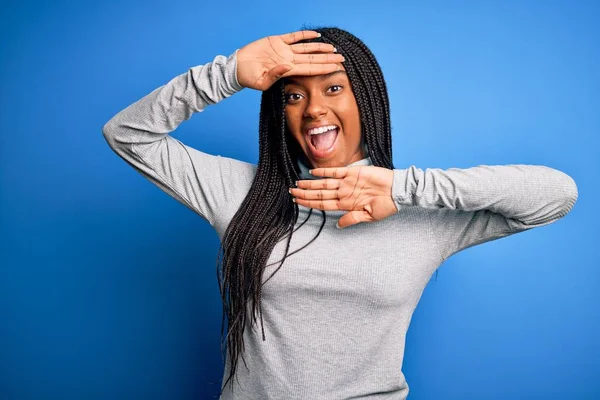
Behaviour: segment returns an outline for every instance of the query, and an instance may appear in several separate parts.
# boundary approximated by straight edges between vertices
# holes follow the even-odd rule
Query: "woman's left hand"
[[[345,210],[350,211],[339,218],[338,227],[343,228],[362,222],[371,222],[384,219],[399,211],[398,210],[391,196],[393,177],[393,170],[375,166],[356,166],[346,167],[318,168],[311,170],[311,175],[325,178],[314,180],[299,180],[296,188],[291,188],[290,192],[297,204],[322,210]]]

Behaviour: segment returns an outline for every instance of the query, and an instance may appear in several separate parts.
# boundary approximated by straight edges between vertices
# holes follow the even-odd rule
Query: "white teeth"
[[[326,126],[317,128],[310,129],[308,132],[309,135],[314,135],[323,133],[333,129],[335,129],[338,127],[334,125],[328,125],[330,126]]]

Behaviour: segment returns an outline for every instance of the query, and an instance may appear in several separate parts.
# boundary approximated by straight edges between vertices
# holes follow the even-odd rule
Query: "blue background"
[[[294,2],[123,1],[116,3],[4,2],[0,26],[1,61],[0,136],[1,195],[0,342],[0,399],[208,399],[217,394],[222,371],[219,349],[221,306],[215,270],[218,238],[208,223],[154,186],[114,154],[102,136],[101,127],[119,111],[194,65],[204,64],[262,37],[299,30],[303,24],[335,25],[354,33],[372,49],[385,73],[391,104],[395,167],[443,168],[516,163],[548,165],[570,174],[578,185],[579,199],[571,213],[554,224],[468,249],[449,258],[426,288],[409,330],[403,369],[410,386],[410,399],[588,399],[600,397],[600,357],[598,223],[598,169],[600,113],[600,6],[596,1],[397,2],[308,1]],[[184,122],[173,136],[203,151],[257,163],[260,92],[246,89]]]

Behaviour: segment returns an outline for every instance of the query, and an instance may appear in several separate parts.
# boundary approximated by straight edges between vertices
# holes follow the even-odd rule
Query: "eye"
[[[292,96],[300,96],[299,94],[295,93],[287,93],[285,96],[285,102],[288,103],[289,103],[291,99],[292,101],[294,100],[289,98]]]
[[[293,100],[298,100],[297,98],[295,99],[291,98],[291,96],[301,96],[300,94],[291,92],[286,94],[285,95],[285,102],[288,103],[295,101]],[[338,92],[344,87],[340,85],[333,85],[328,87],[328,90],[334,88],[340,88],[337,90],[332,91],[334,92]]]

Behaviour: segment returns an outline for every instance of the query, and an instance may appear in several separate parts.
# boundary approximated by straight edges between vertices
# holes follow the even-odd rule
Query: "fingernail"
[[[320,34],[319,32],[317,37],[321,37],[321,32]]]
[[[295,197],[294,199],[293,197],[292,200],[295,204],[296,200]]]
[[[339,222],[340,221],[336,222],[336,227],[339,229],[341,229],[340,225],[339,227]]]
[[[291,195],[291,188],[289,188],[288,191]]]
[[[337,52],[337,48],[334,47],[333,52]]]
[[[295,185],[297,188],[298,184],[298,181],[295,181]]]
[[[312,171],[314,170],[310,169],[309,170],[308,172],[312,175]]]

